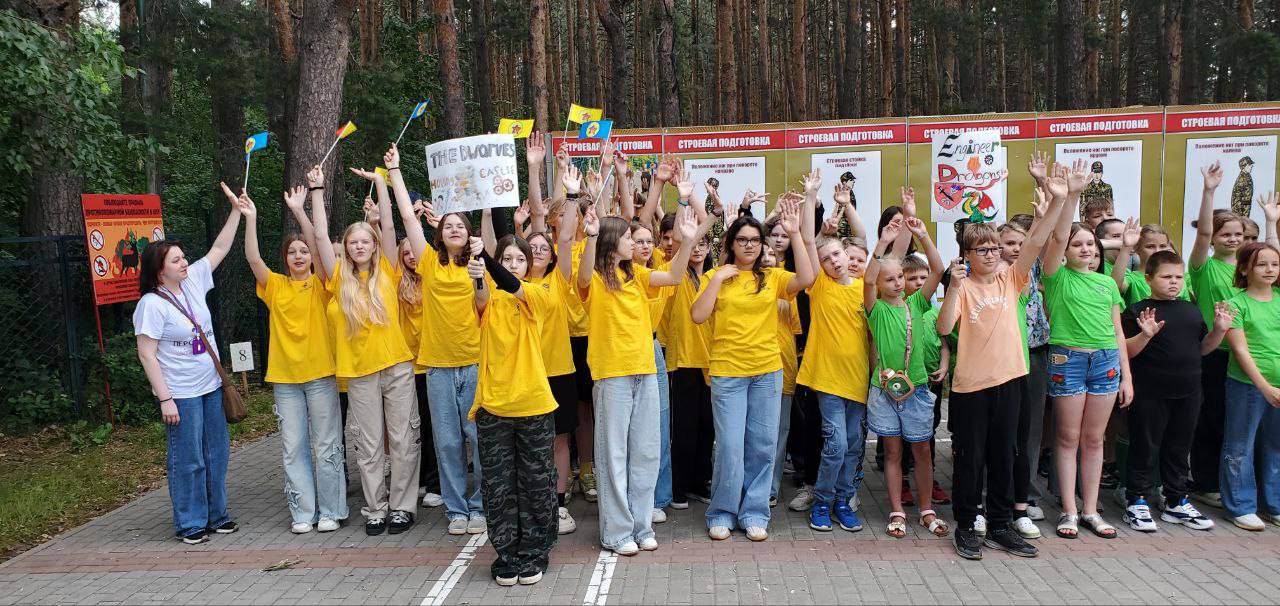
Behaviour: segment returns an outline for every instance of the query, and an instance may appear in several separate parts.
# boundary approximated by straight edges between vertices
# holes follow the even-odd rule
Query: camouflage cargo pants
[[[554,413],[528,417],[499,417],[482,409],[475,413],[482,473],[482,492],[488,527],[488,539],[498,555],[491,568],[494,576],[546,572],[550,551],[557,539],[556,470],[553,457]]]

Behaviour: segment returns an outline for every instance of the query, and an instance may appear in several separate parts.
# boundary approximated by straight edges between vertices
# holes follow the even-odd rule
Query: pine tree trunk
[[[563,106],[555,109],[556,112],[566,111],[569,103],[577,102],[578,93],[576,87],[579,80],[580,69],[578,63],[577,28],[575,24],[576,4],[575,0],[567,0],[564,13],[565,17],[564,29],[567,39],[566,59],[568,66],[568,79],[565,86],[566,101]]]
[[[897,115],[910,116],[912,111],[909,93],[910,89],[909,85],[911,76],[910,65],[910,20],[908,0],[895,0],[896,16],[897,57],[896,66],[896,86],[895,94]]]
[[[1227,101],[1232,102],[1241,102],[1246,100],[1249,82],[1248,81],[1255,70],[1251,69],[1250,63],[1257,60],[1253,55],[1237,52],[1233,64]],[[1240,33],[1252,32],[1254,26],[1254,0],[1236,0],[1236,25]]]
[[[1121,18],[1121,0],[1109,0],[1107,24],[1107,36],[1108,60],[1109,66],[1108,77],[1109,107],[1119,107],[1122,103],[1121,72],[1121,38],[1123,26]]]
[[[465,133],[465,113],[463,84],[461,78],[458,54],[457,22],[453,0],[430,0],[430,8],[434,24],[434,35],[439,54],[439,62],[441,74],[441,84],[444,94],[444,110],[441,126],[444,135],[448,138],[462,137]],[[307,0],[308,5],[316,0]]]
[[[530,73],[535,129],[545,132],[548,127],[547,84],[546,27],[547,0],[529,0],[530,37],[529,42],[531,57]]]
[[[1169,105],[1176,105],[1180,103],[1183,46],[1181,21],[1182,17],[1180,0],[1161,0],[1163,46],[1162,71],[1165,75],[1164,80],[1164,88],[1161,92],[1161,103]]]
[[[494,132],[496,123],[494,104],[494,95],[491,84],[491,49],[489,43],[489,29],[487,23],[488,0],[472,0],[470,7],[471,30],[470,35],[472,55],[471,59],[474,82],[475,97],[481,113],[481,128],[486,132]]]
[[[759,92],[761,113],[760,117],[763,122],[771,122],[775,120],[775,115],[773,109],[773,98],[771,70],[771,43],[769,34],[768,11],[768,0],[756,0],[755,8],[757,17],[758,39],[753,46],[758,49],[759,59],[757,74],[758,81],[756,87]]]
[[[1084,17],[1081,0],[1058,0],[1059,66],[1081,66],[1084,62],[1083,28],[1080,20]],[[1080,109],[1084,107],[1084,88],[1077,78],[1063,77],[1057,80],[1058,110]]]
[[[809,115],[806,96],[808,91],[805,59],[806,55],[805,38],[807,32],[806,17],[806,2],[802,0],[793,0],[792,7],[790,28],[791,62],[788,66],[791,82],[789,98],[792,102],[791,121],[807,120]]]
[[[845,23],[842,53],[844,57],[837,96],[840,116],[844,118],[856,118],[861,116],[860,99],[860,81],[862,29],[860,0],[849,0],[847,10],[844,16]]]
[[[622,21],[617,11],[620,5],[606,0],[595,0],[597,13],[605,30],[609,45],[610,82],[607,89],[609,102],[606,111],[621,125],[630,125],[631,121],[630,106],[627,95],[631,67],[628,60],[626,35]]]
[[[998,103],[999,111],[1004,112],[1008,112],[1008,103],[1006,73],[1006,53],[1005,30],[1001,27],[997,32],[996,62],[997,66],[996,85],[996,92]]]
[[[577,48],[579,73],[575,82],[578,88],[577,102],[589,107],[600,107],[597,69],[598,65],[595,56],[595,24],[591,17],[588,4],[592,0],[577,0]]]
[[[718,74],[720,79],[716,84],[720,91],[719,112],[716,119],[718,124],[736,123],[740,121],[737,112],[739,105],[734,35],[736,30],[733,26],[733,7],[732,0],[717,0],[716,11],[716,28],[718,41],[719,67]]]
[[[545,29],[549,34],[546,53],[549,58],[548,85],[549,90],[548,99],[548,129],[555,128],[556,116],[567,106],[563,104],[563,45],[562,40],[564,32],[556,27],[553,21],[553,14],[550,3],[544,17]]]
[[[740,107],[739,114],[745,122],[759,122],[759,97],[752,85],[752,49],[756,47],[752,42],[750,12],[750,0],[735,0],[735,20],[737,31],[735,38],[738,42],[736,46],[738,50],[738,76]]]
[[[1087,34],[1086,38],[1088,42],[1085,50],[1084,73],[1084,103],[1090,107],[1097,107],[1099,103],[1100,56],[1101,50],[1095,41],[1100,37],[1097,32],[1100,19],[1100,0],[1085,0],[1085,18],[1083,24]]]
[[[893,39],[891,27],[891,3],[895,0],[878,0],[878,13],[879,23],[878,34],[880,46],[880,83],[878,116],[889,116],[893,114],[893,66],[895,65]]]
[[[704,47],[699,25],[701,21],[698,0],[690,0],[690,37],[693,55],[691,69],[693,90],[690,95],[691,111],[691,122],[695,124],[707,124],[706,98],[711,97],[718,100],[718,95],[709,94],[705,84],[707,68],[704,64]]]
[[[1194,43],[1198,38],[1197,4],[1195,0],[1182,0],[1182,40],[1187,41],[1193,41],[1189,51],[1184,50],[1182,65],[1181,88],[1179,96],[1180,102],[1186,104],[1197,103],[1200,96],[1200,88],[1203,83],[1200,67],[1200,61]]]
[[[675,25],[675,10],[674,0],[658,0],[657,10],[658,44],[658,66],[659,100],[661,107],[661,127],[673,127],[681,124],[681,105],[679,81],[677,75],[674,51]]]
[[[1127,58],[1125,86],[1125,105],[1134,105],[1138,103],[1140,73],[1139,42],[1146,33],[1144,24],[1147,20],[1142,14],[1130,12],[1129,17],[1129,22],[1127,46]]]

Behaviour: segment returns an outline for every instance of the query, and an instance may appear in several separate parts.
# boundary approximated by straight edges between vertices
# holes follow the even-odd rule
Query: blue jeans
[[[1250,383],[1244,383],[1228,377],[1226,381],[1226,399],[1223,442],[1220,461],[1220,472],[1221,495],[1224,509],[1233,517],[1257,513],[1257,478],[1263,482],[1262,492],[1270,514],[1280,514],[1280,411],[1270,406],[1257,388]],[[1263,458],[1260,474],[1255,471],[1255,438]]]
[[[321,518],[340,520],[348,517],[344,472],[345,464],[342,442],[342,425],[336,379],[330,376],[299,384],[273,384],[274,408],[281,434],[285,480],[285,492],[292,522],[314,524]],[[313,469],[313,455],[318,466]]]
[[[223,525],[231,520],[227,510],[226,478],[229,456],[229,434],[222,402],[222,392],[220,388],[198,397],[175,399],[180,423],[167,426],[167,468],[168,482],[173,511],[175,533],[179,536],[189,536],[201,531]]]
[[[654,491],[660,463],[658,418],[659,414],[657,379],[655,373],[608,378],[596,380],[593,385],[595,469],[597,480],[601,545],[608,549],[614,549],[630,541],[638,542],[655,536],[652,526],[652,513],[654,506]]]
[[[654,344],[660,416],[660,443],[661,451],[659,471],[655,488],[654,507],[659,509],[667,507],[673,501],[672,486],[671,455],[671,424],[669,376],[665,369],[666,365],[664,352],[659,342],[655,339]]]
[[[822,419],[822,433],[824,440],[817,479],[814,489],[815,502],[829,505],[838,500],[846,501],[855,495],[862,479],[860,463],[863,456],[867,429],[866,422],[867,409],[864,404],[827,393],[816,392]]]
[[[775,455],[773,478],[770,496],[775,498],[779,495],[786,454],[786,448],[790,431],[792,402],[793,394],[782,393],[779,422],[778,439]]]
[[[467,518],[473,515],[483,515],[481,488],[482,473],[479,463],[479,453],[475,423],[468,420],[468,414],[473,404],[477,382],[478,365],[450,368],[430,367],[427,371],[428,400],[440,479],[441,493],[446,509],[446,515],[450,520]],[[467,453],[464,449],[470,446],[471,460],[477,462],[474,466],[474,485],[472,491],[467,491]]]
[[[782,370],[748,377],[711,377],[712,410],[716,437],[711,498],[706,514],[708,528],[719,526],[748,528],[752,527],[767,528],[771,513],[769,503],[779,426],[779,403],[782,385]]]
[[[1055,397],[1072,396],[1086,393],[1090,395],[1107,395],[1118,392],[1121,379],[1121,370],[1118,349],[1105,349],[1083,352],[1052,344],[1049,353],[1049,395]]]

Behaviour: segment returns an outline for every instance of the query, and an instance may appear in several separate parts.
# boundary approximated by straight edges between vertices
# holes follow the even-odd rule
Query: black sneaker
[[[954,534],[954,542],[956,553],[963,558],[971,560],[982,560],[981,549],[982,539],[978,537],[975,531],[971,529],[957,529]]]
[[[180,540],[184,543],[190,545],[195,545],[204,543],[208,541],[208,534],[206,530],[201,530],[189,535],[180,537]]]
[[[238,525],[233,521],[229,521],[211,530],[218,534],[230,534],[238,531]]]
[[[985,546],[1004,551],[1019,557],[1037,557],[1038,549],[1028,543],[1015,531],[1007,525],[999,528],[994,528],[989,531],[984,541]]]
[[[368,519],[365,526],[366,536],[375,536],[383,534],[385,531],[387,526],[386,521],[383,517],[378,519]]]
[[[543,577],[543,572],[534,567],[528,567],[520,572],[518,579],[519,584],[524,585],[530,585],[538,583]]]
[[[414,517],[412,513],[399,510],[393,510],[390,515],[389,534],[399,534],[409,529],[414,524]]]

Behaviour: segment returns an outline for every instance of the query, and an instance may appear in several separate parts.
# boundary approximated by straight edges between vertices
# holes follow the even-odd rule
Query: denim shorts
[[[1078,351],[1052,344],[1049,352],[1048,395],[1055,397],[1072,396],[1087,393],[1091,395],[1109,395],[1118,391],[1121,378],[1121,370],[1118,349],[1105,349],[1088,352]]]
[[[934,435],[934,395],[927,384],[918,385],[904,400],[899,402],[885,394],[877,387],[873,385],[869,387],[867,414],[868,428],[877,435],[887,437],[902,436],[905,441],[913,443],[929,441]]]

